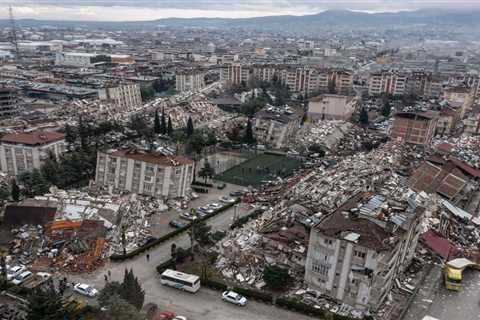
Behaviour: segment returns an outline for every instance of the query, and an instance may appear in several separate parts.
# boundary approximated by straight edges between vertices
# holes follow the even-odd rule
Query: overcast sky
[[[369,12],[390,12],[428,8],[480,8],[480,0],[464,1],[460,0],[310,0],[175,0],[25,0],[0,0],[0,18],[8,17],[8,5],[12,5],[16,18],[28,18],[62,20],[101,20],[108,21],[149,20],[171,17],[217,17],[236,18],[286,14],[295,15],[313,14],[330,9],[345,9]]]

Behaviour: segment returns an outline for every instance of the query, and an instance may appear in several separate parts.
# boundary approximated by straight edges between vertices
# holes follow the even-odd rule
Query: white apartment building
[[[415,206],[415,201],[411,200],[401,202],[388,200],[382,196],[360,193],[311,229],[305,273],[305,281],[309,288],[319,291],[339,302],[347,304],[361,310],[377,310],[386,298],[392,287],[395,279],[409,264],[414,255],[415,250],[421,231],[420,221],[425,208]]]
[[[117,86],[113,87],[106,87],[99,90],[99,99],[114,104],[116,108],[120,111],[126,111],[142,105],[142,100],[141,95],[140,84],[121,84]]]
[[[225,65],[221,68],[220,77],[220,81],[228,86],[232,86],[239,85],[243,83],[247,84],[251,77],[250,73],[252,69],[248,66],[237,63],[233,63]]]
[[[386,94],[390,94],[396,96],[400,96],[406,94],[408,75],[393,71],[380,71],[382,72],[371,73],[369,77],[369,84],[368,93],[373,96],[377,95]]]
[[[308,103],[308,116],[313,119],[320,120],[349,120],[354,112],[358,104],[358,100],[354,96],[350,96],[330,94],[325,94],[310,99]]]
[[[183,70],[185,71],[180,71],[176,73],[176,92],[184,92],[188,91],[193,92],[197,92],[205,87],[205,72],[200,70]]]
[[[51,153],[58,159],[62,153],[66,150],[64,134],[54,132],[38,131],[39,132],[7,134],[0,139],[0,165],[1,171],[15,176],[23,171],[29,171],[33,169],[39,169],[43,163]]]
[[[194,162],[187,158],[179,156],[168,156],[137,150],[128,150],[124,149],[97,153],[96,184],[100,186],[104,186],[113,190],[120,190],[165,199],[172,199],[186,196],[190,190],[190,186],[193,180],[194,170]]]

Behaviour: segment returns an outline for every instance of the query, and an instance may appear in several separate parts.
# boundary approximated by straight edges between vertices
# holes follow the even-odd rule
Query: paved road
[[[188,247],[190,243],[188,236],[183,234],[149,251],[150,259],[148,263],[144,254],[138,256],[133,259],[120,263],[107,262],[105,267],[90,275],[69,276],[69,281],[76,281],[91,284],[100,290],[104,285],[104,275],[111,270],[111,280],[121,281],[125,268],[132,268],[139,279],[146,293],[145,303],[156,303],[161,310],[167,310],[182,315],[194,320],[222,320],[226,319],[245,320],[268,320],[272,319],[279,320],[287,320],[292,319],[305,320],[311,318],[294,313],[272,306],[252,301],[245,307],[239,307],[223,302],[220,298],[219,292],[203,288],[195,294],[188,293],[160,285],[159,276],[155,269],[157,265],[169,259],[171,243],[175,242],[177,246]],[[233,220],[233,207],[209,220],[208,223],[215,229],[226,230]],[[239,216],[243,216],[248,213],[248,210],[238,210]]]
[[[404,320],[415,320],[422,319],[426,314],[441,320],[452,320],[459,319],[471,320],[480,319],[480,272],[473,270],[467,270],[464,274],[463,282],[465,286],[462,292],[458,292],[446,290],[442,282],[442,270],[440,266],[436,266],[427,277]]]

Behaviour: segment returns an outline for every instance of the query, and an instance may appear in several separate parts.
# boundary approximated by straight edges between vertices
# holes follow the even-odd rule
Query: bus
[[[200,280],[199,276],[183,273],[175,270],[167,269],[161,274],[161,278],[160,283],[163,285],[171,286],[172,287],[194,293],[200,289]]]
[[[450,290],[459,291],[462,289],[462,272],[463,270],[451,267],[451,266],[446,265],[444,269],[444,281],[446,289]]]

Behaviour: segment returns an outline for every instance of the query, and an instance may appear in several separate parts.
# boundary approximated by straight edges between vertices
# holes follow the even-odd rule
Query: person
[[[112,271],[108,270],[108,277],[111,278],[111,272]]]
[[[147,261],[149,261],[150,257],[149,253],[148,255],[147,253],[146,256]]]
[[[104,276],[105,282],[108,282],[108,277],[106,273]]]

